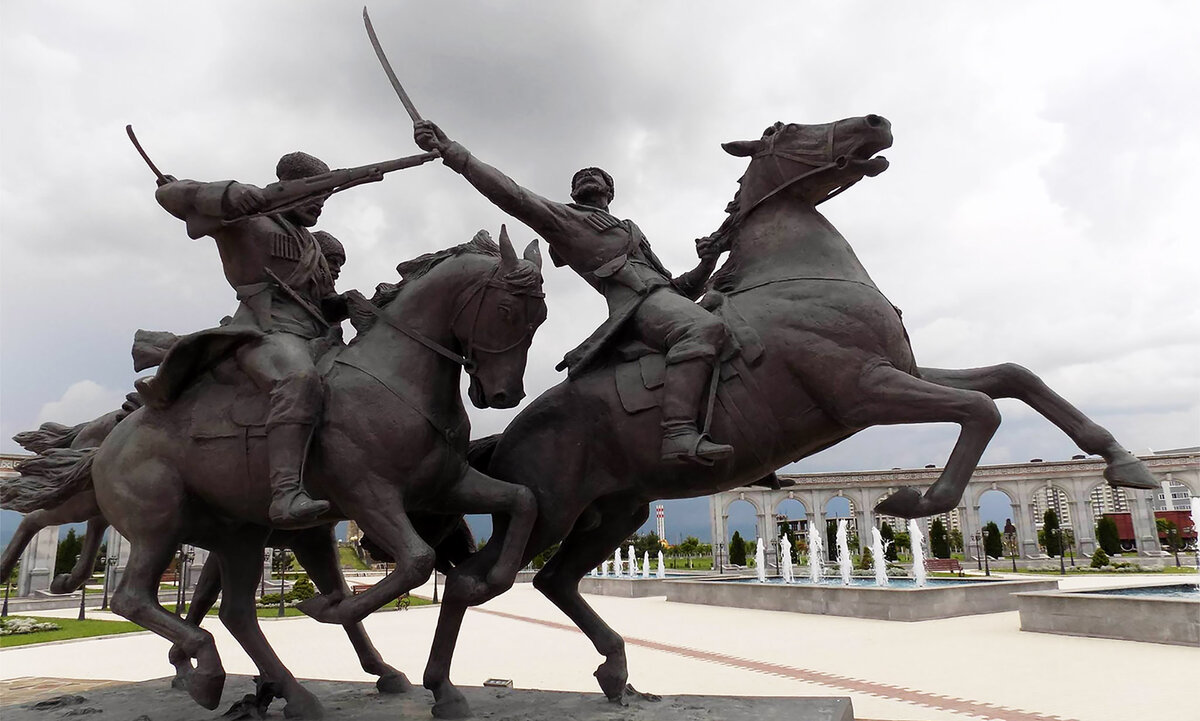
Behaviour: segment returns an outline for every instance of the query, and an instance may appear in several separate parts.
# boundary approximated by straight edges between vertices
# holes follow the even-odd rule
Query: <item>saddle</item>
[[[757,332],[750,326],[729,299],[719,292],[709,291],[701,304],[724,323],[727,331],[727,341],[721,358],[712,412],[715,416],[719,411],[730,420],[729,428],[739,437],[735,439],[723,439],[737,447],[747,449],[765,464],[772,449],[762,447],[762,438],[779,438],[779,425],[770,409],[761,403],[762,392],[749,369],[761,363],[765,350]],[[628,415],[636,415],[661,406],[666,370],[665,355],[640,341],[629,341],[617,346],[615,353],[617,360],[611,368],[621,407]],[[753,484],[781,488],[781,481],[772,473]]]
[[[241,345],[259,340],[264,334],[258,329],[228,325],[226,318],[221,326],[182,336],[160,331],[136,331],[133,349],[135,371],[159,366],[152,383],[149,378],[141,378],[134,384],[150,406],[166,408],[192,387],[203,385],[203,398],[192,406],[189,434],[193,439],[264,436],[269,404],[269,395],[260,390],[238,366],[234,355]],[[339,338],[328,338],[313,341],[317,370],[323,377],[344,347]]]

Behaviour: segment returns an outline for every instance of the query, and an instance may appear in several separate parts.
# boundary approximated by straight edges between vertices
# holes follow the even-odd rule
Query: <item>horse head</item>
[[[529,349],[535,330],[546,320],[547,312],[542,289],[541,258],[536,239],[529,244],[519,259],[505,229],[502,225],[498,247],[499,255],[484,279],[466,291],[453,320],[452,329],[468,362],[466,369],[470,377],[468,396],[477,408],[512,408],[524,398],[523,378]],[[480,231],[476,242],[490,241],[486,231]]]
[[[784,193],[815,206],[866,176],[873,177],[888,168],[888,161],[875,153],[892,146],[891,123],[881,116],[867,115],[818,125],[785,124],[778,122],[767,128],[759,140],[727,142],[721,146],[731,155],[751,158],[750,164],[740,183],[740,189],[730,211],[743,217],[769,197]]]

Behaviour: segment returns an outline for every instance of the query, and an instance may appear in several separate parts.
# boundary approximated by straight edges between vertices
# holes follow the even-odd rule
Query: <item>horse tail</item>
[[[91,470],[98,448],[77,449],[49,449],[43,454],[18,463],[14,469],[22,475],[12,479],[0,481],[0,509],[13,510],[24,513],[55,507],[78,493],[87,489],[92,483]]]
[[[481,472],[486,472],[490,465],[493,454],[503,434],[499,433],[469,442],[467,454],[467,459],[470,466]]]
[[[87,422],[72,426],[68,426],[53,422],[45,422],[36,430],[24,431],[16,434],[12,439],[27,450],[36,454],[43,454],[52,449],[60,449],[69,448],[83,429],[87,426]]]
[[[107,415],[94,420],[70,426],[54,422],[43,423],[37,430],[24,431],[16,434],[13,439],[27,451],[41,455],[52,449],[63,449],[70,448],[84,430],[98,421],[108,418]],[[139,393],[133,392],[126,395],[125,400],[110,421],[114,426],[133,412],[144,406],[144,401]]]

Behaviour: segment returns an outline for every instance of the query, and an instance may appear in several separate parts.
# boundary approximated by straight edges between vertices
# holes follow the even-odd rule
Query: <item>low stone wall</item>
[[[956,585],[938,585],[919,588],[793,584],[765,584],[683,580],[666,584],[667,600],[675,602],[899,621],[918,621],[1017,610],[1017,600],[1012,594],[1019,591],[1057,590],[1059,584],[1054,580],[972,580]]]
[[[1020,593],[1016,595],[1019,606],[1021,629],[1028,631],[1200,647],[1200,601],[1164,598],[1105,595],[1089,592],[1128,587],[1114,586],[1089,591]]]

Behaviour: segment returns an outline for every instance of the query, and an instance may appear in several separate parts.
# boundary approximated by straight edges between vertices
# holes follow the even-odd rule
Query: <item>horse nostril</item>
[[[499,405],[505,403],[507,399],[507,393],[503,391],[499,391],[494,394],[492,400],[493,405]]]
[[[872,127],[876,127],[882,124],[882,119],[879,115],[870,114],[866,116],[867,124]]]

